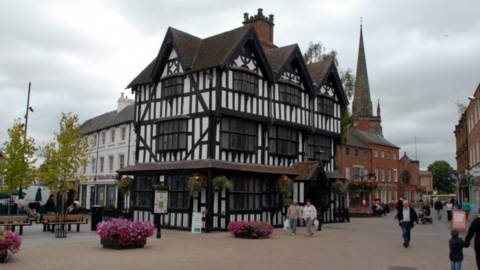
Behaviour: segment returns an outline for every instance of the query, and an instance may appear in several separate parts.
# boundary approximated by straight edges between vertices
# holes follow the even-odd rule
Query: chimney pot
[[[270,22],[272,22],[273,24],[274,19],[274,15],[272,14],[270,14],[269,17]]]
[[[121,97],[123,100],[124,96],[124,92],[121,92]]]
[[[249,14],[250,13],[244,13],[244,22],[246,22],[247,21],[249,17],[248,18]]]
[[[264,9],[260,8],[258,10],[258,17],[261,17],[259,18],[263,17],[263,10]]]

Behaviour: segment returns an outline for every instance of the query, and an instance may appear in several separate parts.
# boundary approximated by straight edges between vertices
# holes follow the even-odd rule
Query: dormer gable
[[[348,99],[343,88],[339,74],[333,59],[329,59],[313,63],[307,65],[308,70],[316,89],[318,95],[326,95],[330,97],[336,97],[339,102],[343,105],[347,106],[349,103]]]

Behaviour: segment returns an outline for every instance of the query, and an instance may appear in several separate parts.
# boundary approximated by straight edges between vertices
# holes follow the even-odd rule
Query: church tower
[[[361,24],[360,29],[360,36],[358,58],[357,62],[356,79],[352,109],[353,116],[357,119],[358,129],[383,136],[382,125],[381,127],[380,104],[378,100],[377,111],[377,116],[373,116],[373,110],[370,91],[365,53],[363,38],[363,30]]]

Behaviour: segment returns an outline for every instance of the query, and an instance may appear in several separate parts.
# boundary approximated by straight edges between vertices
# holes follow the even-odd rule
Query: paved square
[[[400,229],[392,212],[384,218],[354,218],[351,223],[335,224],[326,224],[321,232],[316,232],[312,238],[304,238],[305,227],[299,228],[296,236],[277,228],[271,239],[261,240],[237,239],[225,232],[194,234],[186,231],[162,230],[162,239],[150,238],[144,249],[124,250],[113,250],[103,249],[98,236],[89,231],[89,226],[83,226],[80,233],[70,232],[67,239],[55,239],[51,233],[43,233],[38,225],[25,228],[23,237],[24,241],[20,253],[15,255],[7,264],[0,264],[1,269],[50,269],[211,269],[350,269],[354,270],[371,269],[405,270],[412,269],[449,269],[450,263],[448,256],[448,236],[449,230],[444,223],[419,225],[413,229],[411,247],[404,249]],[[473,249],[464,249],[463,269],[476,269]]]

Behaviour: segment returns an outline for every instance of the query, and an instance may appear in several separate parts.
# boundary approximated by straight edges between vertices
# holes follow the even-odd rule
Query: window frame
[[[268,134],[268,150],[270,155],[282,157],[297,157],[299,152],[298,146],[299,146],[298,138],[299,136],[298,131],[292,128],[276,125],[270,127]],[[286,153],[282,150],[279,154],[279,150],[290,149],[294,149],[294,153]],[[286,133],[287,137],[292,136],[289,138],[278,137],[280,132],[281,136]],[[272,151],[272,145],[275,145],[275,149]]]
[[[113,173],[114,171],[114,156],[112,155],[113,156],[108,156],[109,160],[109,173]]]
[[[368,150],[364,150],[364,159],[368,159],[369,154],[368,156]]]
[[[105,161],[104,157],[100,157],[99,159],[100,167],[100,173],[103,173],[104,171],[104,161]]]
[[[242,119],[230,117],[223,117],[220,124],[220,149],[224,151],[237,152],[242,152],[253,153],[257,151],[258,145],[258,140],[257,136],[258,132],[258,123]]]
[[[126,127],[122,127],[122,132],[121,137],[122,141],[125,141],[126,139],[126,132],[127,128]]]
[[[322,114],[333,117],[335,114],[335,102],[333,99],[321,96],[317,98],[317,111]]]
[[[262,189],[263,185],[261,178],[238,176],[230,176],[230,180],[232,181],[232,186],[229,192],[229,196],[227,204],[231,212],[256,211],[262,211],[263,207],[263,193]],[[236,190],[237,185],[241,185],[247,188]],[[237,207],[234,205],[238,203],[244,204],[242,207]],[[252,188],[252,184],[250,184],[251,180],[253,184],[253,191]],[[253,202],[254,207],[250,207]],[[258,190],[256,189],[258,186]]]
[[[359,148],[355,148],[355,157],[360,157],[360,152]]]
[[[177,174],[179,175],[165,175],[165,183],[169,188],[168,209],[178,211],[189,211],[191,207],[190,206],[190,196],[188,186],[188,182],[191,175]]]
[[[320,160],[327,162],[331,161],[332,157],[331,150],[331,138],[327,136],[320,134],[314,134],[308,138],[307,145],[308,143],[308,150],[307,154],[309,159],[312,160],[317,160],[316,149],[322,150],[323,152],[320,156]]]
[[[188,144],[188,119],[177,119],[157,123],[157,132],[156,141],[157,139],[156,149],[157,153],[180,151],[187,150]]]
[[[346,156],[350,156],[350,148],[348,147],[346,147],[345,152]]]
[[[278,93],[279,95],[278,100],[283,103],[297,107],[302,107],[302,89],[288,84],[280,83],[278,85]],[[296,101],[291,101],[293,100],[298,100]]]
[[[164,98],[170,98],[174,97],[181,96],[184,94],[184,80],[183,75],[179,76],[173,76],[166,78],[165,78],[160,82],[162,83],[161,90],[161,97]],[[174,89],[173,91],[170,89]]]
[[[152,200],[152,186],[158,184],[158,177],[155,175],[140,175],[136,176],[133,182],[134,184],[133,190],[131,196],[132,204],[132,208],[134,209],[151,210]],[[138,204],[138,201],[147,202],[147,204]]]
[[[118,155],[119,159],[119,169],[123,169],[125,166],[125,154],[120,154]]]
[[[259,76],[255,75],[249,73],[236,70],[234,70],[232,76],[232,89],[237,92],[245,94],[254,96],[258,96],[259,88]],[[244,88],[248,86],[253,88],[253,90],[247,89]],[[236,87],[238,82],[240,83],[240,87]],[[237,76],[241,76],[238,79]],[[251,81],[248,80],[251,79]]]

